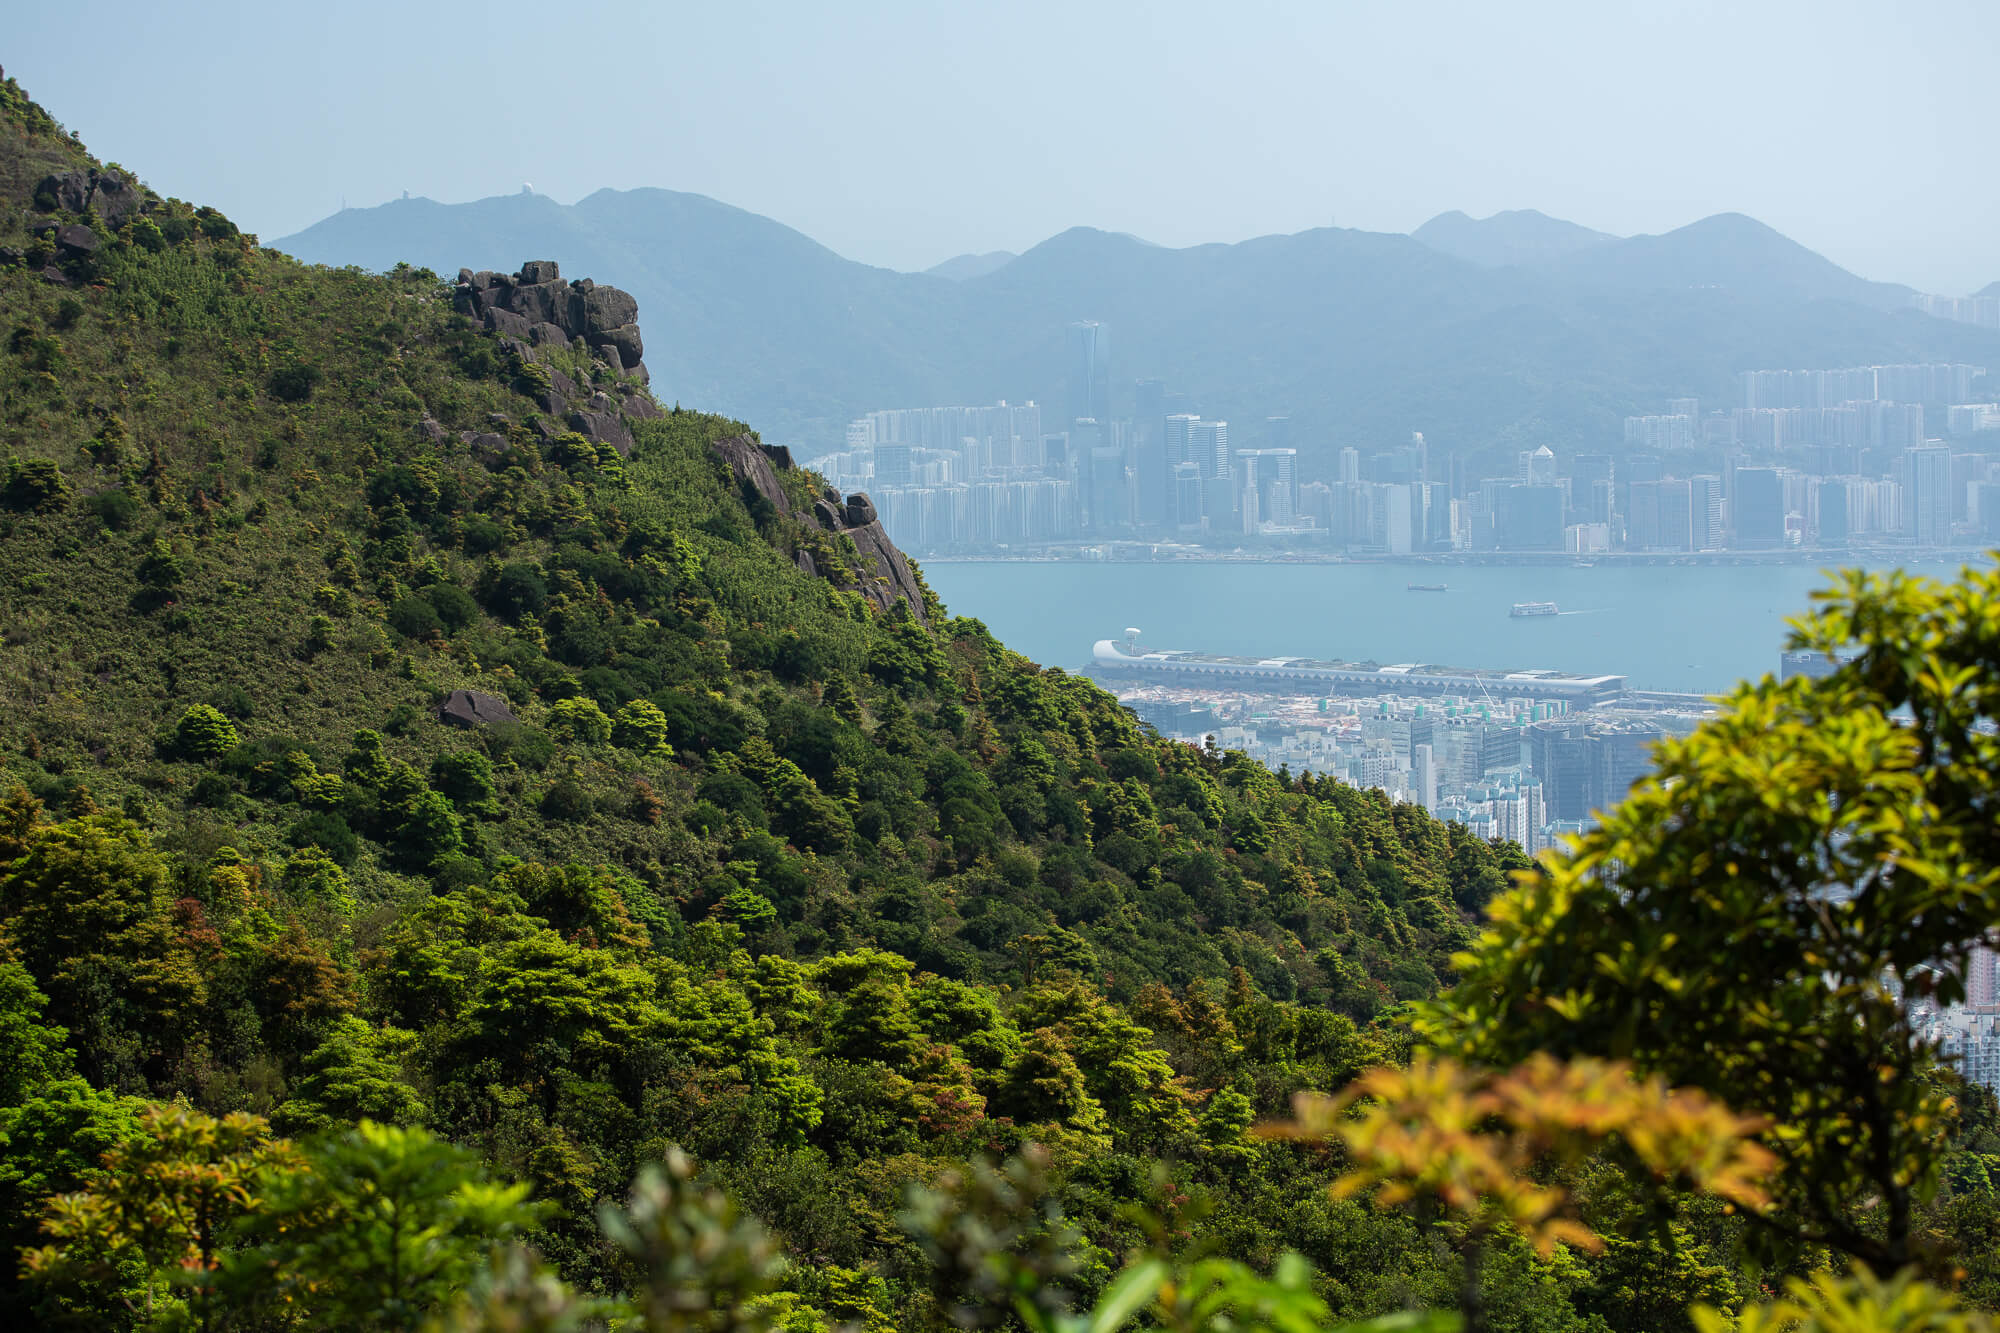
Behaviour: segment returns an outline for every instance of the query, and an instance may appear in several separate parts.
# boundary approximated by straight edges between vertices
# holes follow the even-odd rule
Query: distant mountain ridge
[[[1065,388],[1063,325],[1087,317],[1112,326],[1114,413],[1130,410],[1132,381],[1157,376],[1252,446],[1267,415],[1289,415],[1307,476],[1324,475],[1338,447],[1384,448],[1421,429],[1442,449],[1494,454],[1546,443],[1560,450],[1615,445],[1622,417],[1688,394],[1723,405],[1743,368],[1944,359],[2000,366],[2000,333],[1932,319],[1908,307],[1908,289],[1861,279],[1745,216],[1724,214],[1659,236],[1613,238],[1539,215],[1514,218],[1501,227],[1567,239],[1568,249],[1535,263],[1485,267],[1412,236],[1328,228],[1176,250],[1093,228],[1072,228],[979,275],[902,274],[850,261],[784,224],[696,194],[601,190],[570,206],[525,193],[451,205],[416,199],[342,212],[274,245],[309,261],[383,269],[403,260],[449,273],[462,263],[500,268],[534,254],[580,272],[616,272],[648,312],[647,357],[659,393],[761,423],[767,439],[815,450],[839,447],[846,422],[877,408],[1034,399],[1049,405],[1047,428],[1060,428]]]
[[[923,271],[929,275],[959,281],[982,276],[997,270],[1018,257],[1013,251],[994,251],[981,254],[969,253],[958,255]]]
[[[1487,268],[1547,262],[1573,253],[1618,241],[1619,237],[1530,210],[1503,211],[1478,220],[1456,210],[1437,215],[1411,233],[1412,237],[1439,251]]]
[[[1705,218],[1668,233],[1630,237],[1577,251],[1544,265],[1545,271],[1568,282],[1610,290],[1629,291],[1710,288],[1762,292],[1769,300],[1836,300],[1887,310],[1905,308],[1915,293],[1911,287],[1862,279],[1753,218],[1734,212]]]

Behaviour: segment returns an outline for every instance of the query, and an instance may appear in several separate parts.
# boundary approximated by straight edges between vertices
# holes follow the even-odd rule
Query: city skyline
[[[1306,482],[1289,415],[1265,415],[1248,441],[1159,378],[1128,379],[1133,416],[1111,417],[1112,328],[1092,319],[1065,325],[1068,372],[1064,403],[1047,414],[1039,404],[880,410],[849,424],[845,449],[815,461],[838,487],[872,490],[890,533],[921,555],[1133,539],[1196,547],[1254,542],[1362,556],[1769,553],[1887,543],[1929,548],[2000,541],[2000,414],[1985,367],[1955,362],[1738,371],[1734,404],[1706,409],[1698,397],[1668,398],[1664,412],[1625,418],[1622,451],[1519,449],[1511,469],[1470,472],[1463,452],[1436,456],[1422,431],[1387,451],[1340,447],[1331,472],[1322,441],[1320,478]]]

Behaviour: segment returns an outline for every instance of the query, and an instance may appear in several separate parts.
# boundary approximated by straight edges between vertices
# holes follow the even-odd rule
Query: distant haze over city
[[[1531,208],[1613,235],[1660,234],[1717,212],[1747,212],[1862,276],[1963,296],[2000,277],[2000,178],[1961,147],[2000,120],[2000,82],[1967,69],[1966,56],[2000,49],[2000,10],[1975,0],[1883,6],[1791,0],[1747,7],[1544,5],[1330,6],[1155,4],[819,7],[775,2],[706,7],[614,5],[556,26],[544,5],[260,8],[254,22],[188,25],[174,8],[85,0],[63,8],[28,7],[11,26],[7,62],[111,158],[143,163],[163,192],[211,201],[266,237],[289,234],[340,208],[418,194],[456,202],[533,186],[565,202],[603,187],[693,190],[781,220],[861,263],[917,272],[957,256],[1021,251],[1077,223],[1177,247],[1334,225],[1399,234],[1455,209],[1474,217]],[[159,115],[154,81],[102,78],[106,67],[176,70],[174,115]],[[230,154],[213,154],[189,124],[228,134]]]

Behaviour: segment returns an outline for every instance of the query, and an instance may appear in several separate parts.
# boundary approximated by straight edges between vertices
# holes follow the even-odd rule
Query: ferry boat
[[[1410,583],[1405,586],[1407,591],[1436,592],[1442,592],[1447,591],[1447,585],[1442,583],[1431,584],[1423,583]]]
[[[1509,615],[1516,618],[1547,616],[1559,615],[1559,607],[1554,602],[1525,602],[1513,604]]]

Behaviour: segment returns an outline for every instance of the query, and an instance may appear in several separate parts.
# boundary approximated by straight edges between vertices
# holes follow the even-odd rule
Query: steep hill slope
[[[1410,233],[1413,238],[1441,252],[1483,267],[1500,267],[1544,262],[1621,239],[1615,236],[1551,217],[1536,210],[1508,210],[1477,220],[1456,209],[1433,218]]]
[[[447,206],[412,200],[342,213],[277,244],[309,260],[382,269],[402,259],[440,269],[515,264],[523,254],[550,254],[575,271],[616,272],[653,316],[653,364],[663,394],[757,420],[771,437],[814,449],[838,447],[846,421],[874,408],[1033,398],[1064,410],[1063,324],[1087,317],[1112,324],[1114,412],[1130,411],[1130,383],[1141,376],[1164,378],[1210,415],[1233,419],[1246,445],[1266,415],[1289,414],[1310,475],[1326,471],[1337,446],[1383,447],[1421,428],[1441,447],[1502,455],[1524,442],[1602,448],[1618,440],[1620,418],[1684,393],[1726,402],[1741,368],[1941,359],[2000,365],[2000,334],[1920,317],[1902,308],[1902,289],[1858,279],[1747,219],[1717,218],[1662,236],[1608,241],[1528,267],[1482,268],[1410,237],[1328,229],[1176,251],[1085,228],[1054,237],[990,273],[958,279],[887,272],[846,261],[789,228],[696,196],[647,190],[597,193],[571,207],[520,196]]]
[[[620,1283],[588,1219],[669,1142],[685,1143],[804,1259],[794,1283],[832,1283],[891,1327],[938,1327],[917,1257],[886,1226],[905,1184],[1032,1137],[1049,1144],[1068,1212],[1106,1255],[1137,1239],[1120,1214],[1164,1159],[1226,1204],[1215,1243],[1251,1255],[1300,1230],[1362,1241],[1328,1269],[1343,1309],[1385,1309],[1450,1279],[1403,1221],[1327,1202],[1316,1156],[1244,1136],[1300,1087],[1334,1087],[1398,1040],[1374,1021],[1396,1002],[1428,995],[1518,854],[1382,798],[1155,739],[1095,686],[1026,661],[936,602],[857,497],[837,497],[734,421],[656,405],[642,383],[662,329],[647,311],[645,359],[630,297],[535,260],[507,273],[314,269],[256,245],[215,212],[160,198],[67,150],[52,120],[4,84],[0,149],[17,160],[0,207],[0,431],[0,1031],[23,1052],[0,1076],[0,1247],[28,1240],[44,1194],[75,1188],[92,1163],[75,1145],[132,1134],[131,1096],[268,1115],[292,1133],[370,1119],[425,1124],[533,1185],[552,1210],[536,1244],[579,1283]],[[0,1287],[0,1322],[129,1327],[141,1303],[115,1283],[78,1296]]]

